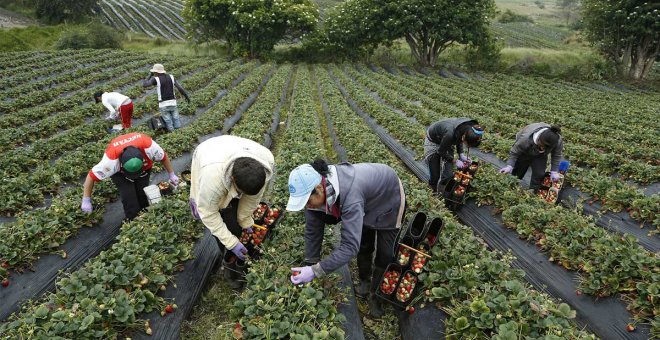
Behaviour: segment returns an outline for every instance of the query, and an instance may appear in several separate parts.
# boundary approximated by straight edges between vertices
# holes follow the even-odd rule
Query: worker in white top
[[[105,119],[116,119],[118,115],[122,124],[122,128],[126,129],[131,127],[131,121],[133,113],[133,104],[130,98],[118,92],[105,92],[99,91],[94,94],[95,103],[101,102],[110,112],[109,116]]]
[[[240,261],[244,261],[247,250],[239,239],[243,231],[252,233],[253,214],[266,190],[274,172],[274,158],[270,150],[258,143],[251,140],[229,135],[225,135],[208,139],[197,146],[194,152],[191,167],[191,180],[190,205],[193,216],[201,220],[215,238],[222,251],[227,250],[223,259],[224,276],[232,288],[238,289],[241,285],[231,274],[232,266],[235,267],[234,256]]]

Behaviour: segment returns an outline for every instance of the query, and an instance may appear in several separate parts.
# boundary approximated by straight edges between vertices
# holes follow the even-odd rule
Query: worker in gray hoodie
[[[405,209],[405,195],[400,179],[392,168],[383,164],[370,163],[329,165],[324,161],[317,161],[299,166],[289,174],[289,189],[290,195],[287,205],[288,211],[298,211],[305,209],[305,238],[304,255],[307,266],[292,268],[291,281],[295,284],[305,283],[338,269],[357,256],[360,284],[356,289],[357,294],[368,298],[371,316],[381,317],[383,311],[375,295],[375,291],[388,263],[392,261],[397,234],[399,232]],[[321,250],[325,224],[333,224],[342,223],[340,245],[330,254],[321,260]]]
[[[506,166],[500,170],[500,173],[511,174],[522,180],[527,170],[531,166],[532,172],[529,189],[537,189],[540,187],[546,172],[548,154],[551,154],[550,178],[554,182],[560,179],[559,168],[559,164],[563,157],[563,142],[560,133],[560,128],[542,122],[530,124],[524,127],[516,136],[516,140],[510,151]]]

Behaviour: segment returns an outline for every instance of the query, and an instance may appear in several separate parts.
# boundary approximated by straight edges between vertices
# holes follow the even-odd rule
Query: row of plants
[[[142,323],[138,318],[139,313],[161,310],[163,315],[175,309],[177,305],[167,305],[164,300],[156,295],[170,281],[175,270],[182,269],[181,262],[190,259],[195,239],[201,236],[201,227],[190,218],[186,193],[181,193],[177,198],[167,199],[133,221],[123,226],[117,242],[112,248],[87,263],[84,267],[57,281],[57,292],[49,295],[39,303],[26,305],[22,312],[0,326],[0,332],[16,337],[50,337],[59,336],[73,338],[102,337],[115,337]],[[189,125],[163,136],[158,140],[172,158],[192,149],[197,140],[197,136],[207,134],[221,127],[222,117],[230,113],[252,92],[256,90],[270,71],[271,66],[261,66],[249,76],[221,102]],[[148,320],[144,322],[144,331],[151,335],[152,331]]]
[[[0,128],[4,129],[9,128],[16,128],[22,125],[34,122],[49,116],[56,112],[66,111],[74,107],[80,106],[84,103],[92,101],[90,94],[94,92],[98,88],[102,88],[106,86],[109,88],[125,85],[127,83],[115,83],[112,81],[108,83],[101,81],[95,83],[97,88],[86,90],[81,89],[77,92],[72,92],[68,95],[57,98],[47,103],[43,103],[37,106],[32,107],[28,109],[23,109],[17,112],[0,116]],[[161,58],[149,57],[145,57],[144,62],[144,67],[153,62],[167,62],[170,57],[165,56]],[[114,77],[118,76],[123,77],[122,73],[133,71],[135,69],[125,69],[125,72],[115,74]],[[172,60],[172,63],[177,63],[179,66],[182,61]],[[113,79],[113,77],[102,77],[107,80]]]
[[[588,268],[581,284],[581,292],[601,297],[633,291],[632,296],[638,303],[630,305],[639,321],[646,321],[653,314],[656,307],[653,305],[654,297],[645,290],[635,294],[638,285],[645,287],[658,279],[654,276],[660,275],[660,268],[657,256],[643,249],[632,236],[620,236],[608,232],[594,225],[593,221],[577,212],[559,207],[552,207],[542,200],[535,197],[530,197],[519,185],[518,180],[511,176],[498,175],[494,169],[479,175],[478,197],[488,197],[479,201],[485,204],[495,204],[502,214],[508,224],[507,216],[516,216],[516,223],[525,223],[529,233],[520,235],[539,243],[544,251],[548,251],[552,260],[560,261],[566,268],[572,270]],[[538,229],[558,232],[551,241],[539,240],[543,236]],[[367,102],[366,94],[348,91],[360,102]],[[367,113],[375,115],[378,121],[387,120],[387,116],[379,117],[367,107],[362,107]],[[514,202],[518,207],[523,199],[526,204],[520,209],[511,209]],[[388,129],[397,139],[401,130]],[[542,216],[540,220],[531,219],[530,215]],[[351,82],[345,77],[338,76],[340,80]],[[589,230],[584,234],[578,234],[585,229]],[[346,83],[347,88],[356,86]],[[408,142],[399,139],[404,145]],[[389,115],[395,116],[396,112]]]
[[[62,57],[54,57],[49,59],[47,63],[42,61],[25,64],[26,70],[16,73],[4,75],[0,72],[0,87],[5,88],[11,86],[15,86],[20,85],[26,82],[33,82],[51,78],[55,79],[62,73],[74,68],[83,67],[87,64],[99,62],[98,58],[102,59],[106,56],[111,56],[120,53],[119,51],[88,50],[77,53],[69,54]]]
[[[106,129],[109,124],[101,118],[93,118],[83,126],[67,130],[50,138],[37,141],[28,147],[16,148],[13,152],[4,154],[6,160],[2,163],[0,171],[5,175],[5,179],[0,186],[1,192],[6,193],[7,200],[0,204],[0,211],[10,214],[31,208],[33,204],[40,204],[43,200],[42,193],[56,192],[61,184],[61,177],[53,173],[50,160],[55,157],[64,157],[67,151],[75,148],[89,141],[94,141],[107,135]],[[84,111],[88,114],[92,114],[104,107],[98,106],[91,109],[79,108],[73,110],[77,112]],[[139,84],[133,86],[136,90],[144,92],[143,86]]]
[[[8,101],[7,100],[0,102],[0,111],[4,113],[11,114],[23,109],[32,107],[52,100],[64,96],[71,91],[75,92],[93,85],[99,81],[108,80],[140,67],[146,67],[148,65],[143,56],[127,56],[119,60],[115,59],[100,63],[92,67],[79,70],[73,73],[81,74],[79,78],[72,78],[69,82],[44,90],[28,91],[20,94]],[[120,66],[116,66],[118,62]]]
[[[377,77],[383,76],[397,83],[401,93],[413,95],[405,92],[409,89],[424,94],[428,97],[433,99],[433,103],[426,104],[432,110],[441,112],[447,104],[456,105],[462,112],[473,112],[482,119],[489,119],[493,121],[494,125],[488,125],[489,129],[508,139],[514,140],[517,132],[526,125],[535,121],[557,122],[568,127],[561,133],[570,135],[571,127],[579,123],[572,121],[560,122],[566,115],[558,108],[554,108],[557,112],[538,113],[540,109],[535,110],[526,105],[521,105],[515,102],[519,96],[501,94],[495,95],[489,95],[497,86],[482,88],[471,92],[468,87],[479,82],[450,82],[438,77],[431,78],[402,75],[396,76],[378,73],[371,73]],[[656,165],[648,164],[643,160],[630,159],[619,153],[606,153],[584,145],[580,142],[574,143],[567,136],[566,141],[565,152],[575,165],[587,165],[609,173],[617,172],[622,177],[632,179],[643,184],[653,183],[660,180],[660,173]],[[646,133],[649,126],[645,126],[639,134],[633,134],[637,140],[634,145],[640,143],[640,139],[654,139]],[[597,115],[598,106],[594,106],[585,115]],[[633,125],[627,125],[627,131],[634,131]],[[612,119],[610,116],[599,116],[604,120]],[[658,153],[656,148],[655,151],[648,151],[644,154]],[[613,136],[611,128],[606,136]],[[635,132],[618,132],[622,135]],[[613,144],[615,140],[610,140],[606,145]],[[625,150],[629,150],[629,144],[625,144]],[[638,119],[643,119],[644,115],[639,114]],[[529,100],[540,101],[540,97]],[[498,87],[506,87],[503,83]]]
[[[445,106],[436,114],[425,106],[440,107],[433,99],[420,92],[408,88],[402,90],[398,82],[376,74],[365,75],[350,68],[346,68],[348,74],[360,83],[365,85],[379,94],[386,103],[401,109],[416,119],[418,134],[402,133],[398,130],[390,129],[395,136],[413,148],[420,159],[422,154],[422,143],[425,127],[444,117],[459,117],[467,114],[458,107],[454,106]],[[583,172],[572,170],[569,176],[581,183],[592,183],[580,186],[588,193],[594,196],[603,197],[601,192],[588,189],[600,186],[594,183],[611,183],[605,190],[617,188],[619,193],[623,192],[636,199],[627,201],[617,196],[615,200],[616,205],[607,206],[615,211],[626,210],[637,220],[650,222],[658,228],[660,225],[654,219],[655,212],[660,208],[660,195],[646,196],[643,191],[620,180],[616,180],[607,175],[593,171],[589,172],[590,176],[582,176]],[[495,152],[501,159],[506,159],[513,140],[505,139],[499,133],[489,134],[480,147],[482,150]],[[380,110],[372,110],[375,117],[379,115],[393,116],[397,120],[401,120],[395,114],[385,114],[393,110],[382,104],[376,103],[370,105],[379,105]],[[479,122],[488,128],[499,125],[487,117],[478,116]],[[414,98],[422,104],[416,105],[410,102]],[[381,119],[381,124],[385,124],[391,118]],[[402,125],[410,122],[401,121]],[[347,87],[352,87],[349,81]],[[401,91],[392,91],[397,89]]]
[[[53,60],[56,61],[60,58],[65,58],[71,54],[71,51],[19,51],[17,52],[3,52],[0,58],[0,76],[8,76],[22,73],[46,64],[44,62]]]
[[[51,207],[44,209],[39,209],[19,214],[15,223],[0,226],[0,237],[3,241],[0,245],[0,262],[6,263],[0,276],[6,280],[9,268],[20,272],[29,267],[42,253],[54,250],[67,239],[76,233],[80,227],[93,225],[104,212],[104,204],[115,197],[116,193],[113,185],[106,181],[98,183],[95,187],[94,199],[95,209],[92,215],[81,214],[79,206],[83,188],[77,187],[66,190],[62,195],[54,198]],[[230,100],[220,103],[209,112],[204,113],[199,119],[210,116],[202,126],[195,120],[191,124],[157,139],[172,159],[190,148],[196,140],[196,136],[210,133],[208,126],[215,129],[214,120],[224,115],[232,108],[237,107],[244,98],[253,90],[255,85],[264,75],[263,71],[257,73],[242,84],[246,89],[237,88]],[[59,183],[66,181],[77,183],[80,179],[99,159],[112,136],[106,136],[98,141],[84,145],[60,158],[50,170],[50,174]],[[233,74],[218,76],[218,83],[230,86]],[[140,131],[148,133],[145,127],[136,127],[131,131]]]
[[[577,212],[559,207],[548,206],[546,202],[519,187],[518,180],[512,176],[501,176],[495,169],[484,167],[478,179],[474,183],[477,190],[471,194],[480,204],[493,205],[502,213],[502,218],[506,226],[516,230],[522,238],[534,243],[549,256],[550,260],[567,269],[577,271],[581,278],[577,294],[586,293],[600,298],[620,294],[629,305],[629,309],[639,322],[651,323],[654,334],[660,333],[660,294],[658,290],[660,279],[660,257],[640,246],[634,236],[612,234],[594,224],[593,219],[583,216]]]
[[[407,215],[419,210],[442,216],[445,222],[436,244],[431,250],[432,256],[427,265],[428,272],[420,275],[425,287],[425,292],[420,298],[425,299],[418,307],[434,304],[448,313],[449,318],[445,324],[445,337],[453,339],[479,337],[510,337],[509,329],[514,329],[517,337],[576,338],[595,338],[579,329],[570,320],[576,316],[567,304],[552,301],[549,296],[539,293],[522,282],[524,273],[511,267],[512,256],[489,251],[483,241],[475,237],[469,228],[458,223],[442,205],[441,201],[432,195],[426,184],[421,182],[388,150],[360,117],[354,114],[325,70],[317,68],[316,77],[320,79],[320,86],[335,126],[342,126],[337,131],[340,142],[345,147],[352,162],[379,162],[388,164],[396,170],[405,188],[407,204],[410,208]]]
[[[337,305],[343,301],[345,292],[337,289],[338,276],[333,274],[296,287],[289,280],[291,273],[290,268],[301,265],[303,261],[303,231],[300,226],[304,224],[304,215],[299,213],[285,216],[275,230],[274,237],[264,243],[265,255],[258,261],[252,261],[247,278],[246,288],[235,302],[230,314],[232,320],[236,320],[235,326],[231,326],[235,338],[264,339],[280,338],[299,339],[343,339],[345,335],[340,325],[345,319],[337,310]],[[287,174],[297,166],[310,161],[320,154],[324,154],[322,141],[317,136],[318,127],[314,118],[308,117],[314,110],[314,100],[311,90],[312,79],[308,70],[300,66],[296,74],[290,108],[281,112],[286,115],[287,124],[279,134],[276,143],[275,159],[278,173],[269,196],[275,206],[284,206],[288,197]],[[272,118],[272,114],[286,83],[287,72],[270,81],[277,81],[271,92],[264,92],[268,97],[261,108],[256,108],[242,119],[265,122]],[[242,123],[234,130],[235,134],[243,137],[258,136],[257,140],[263,140],[262,135],[269,125],[246,122],[247,126]],[[326,228],[324,247],[327,251],[333,239],[330,228]]]
[[[91,73],[98,72],[97,65],[106,63],[124,55],[119,51],[113,51],[110,53],[106,53],[102,55],[96,55],[80,60],[73,59],[59,64],[54,64],[52,69],[39,70],[43,72],[48,72],[46,77],[42,79],[22,84],[15,82],[10,83],[0,91],[0,98],[11,100],[14,97],[18,97],[28,95],[35,92],[40,92],[53,89],[60,85],[79,79]],[[57,73],[58,68],[60,70],[68,70],[68,72],[62,73]],[[103,68],[107,68],[109,64],[105,64]]]

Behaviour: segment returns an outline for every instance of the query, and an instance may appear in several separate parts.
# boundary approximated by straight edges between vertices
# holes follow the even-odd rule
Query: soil
[[[36,24],[37,22],[20,14],[1,8],[0,9],[0,28],[14,28],[25,27]]]

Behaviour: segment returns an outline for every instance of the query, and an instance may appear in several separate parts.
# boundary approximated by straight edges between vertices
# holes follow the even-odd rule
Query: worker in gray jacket
[[[401,182],[393,169],[385,164],[367,163],[354,164],[344,163],[329,166],[325,161],[317,161],[299,166],[290,173],[289,180],[289,189],[290,195],[287,205],[288,211],[299,211],[305,208],[305,240],[304,255],[307,266],[292,268],[291,281],[295,284],[305,283],[339,269],[357,255],[360,283],[356,290],[357,295],[367,296],[371,315],[378,317],[383,313],[380,304],[375,295],[375,291],[387,265],[392,261],[395,241],[400,228],[405,208],[405,195]],[[340,245],[328,256],[321,260],[321,250],[325,224],[333,224],[342,222]],[[374,250],[376,252],[374,269],[372,271],[372,262]]]
[[[458,168],[463,168],[468,165],[471,161],[464,152],[464,143],[471,147],[477,147],[480,143],[484,133],[484,129],[480,126],[476,120],[468,118],[449,118],[433,123],[427,130],[424,145],[424,159],[429,168],[430,176],[429,183],[434,191],[438,191],[438,184],[444,184],[447,180],[453,176],[453,166],[455,163]],[[453,158],[455,150],[458,155],[458,159]]]
[[[545,175],[548,157],[548,154],[552,154],[551,159],[550,177],[553,182],[559,180],[559,164],[563,157],[563,142],[560,133],[560,128],[541,122],[531,124],[524,127],[516,136],[516,140],[510,151],[506,166],[500,170],[500,173],[505,173],[514,175],[522,179],[530,165],[532,169],[532,174],[529,189],[535,189],[539,188]]]

